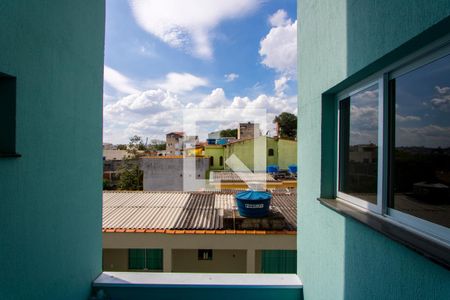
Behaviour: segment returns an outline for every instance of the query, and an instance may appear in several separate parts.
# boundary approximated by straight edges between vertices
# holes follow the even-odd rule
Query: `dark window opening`
[[[0,73],[0,93],[1,97],[0,102],[1,107],[0,112],[0,157],[11,156],[18,156],[16,153],[16,78],[2,73]]]
[[[268,148],[268,156],[274,156],[274,151],[271,147],[269,150]]]
[[[212,260],[213,256],[213,252],[212,249],[199,249],[198,252],[198,260]]]
[[[214,158],[212,155],[209,160],[209,165],[212,166],[214,165]]]
[[[222,166],[223,166],[224,161],[223,160],[223,156],[220,156],[219,161],[219,165]]]

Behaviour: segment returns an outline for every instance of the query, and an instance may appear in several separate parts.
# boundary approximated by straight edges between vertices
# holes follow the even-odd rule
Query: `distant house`
[[[183,141],[184,133],[182,132],[172,132],[167,134],[166,135],[166,151],[167,155],[182,155],[183,147]]]
[[[241,217],[235,207],[234,195],[230,193],[131,192],[103,192],[103,271],[131,271],[229,273],[296,273],[296,193],[273,193],[271,213],[267,217],[254,219]]]
[[[238,134],[238,139],[243,139],[256,138],[260,136],[261,134],[260,128],[258,123],[254,123],[248,122],[246,123],[239,123]]]
[[[260,143],[265,142],[265,159],[266,165],[277,165],[280,169],[284,170],[288,169],[288,166],[297,164],[297,141],[282,139],[277,139],[265,136],[261,136],[255,139],[251,138],[242,140],[237,140],[224,145],[204,145],[204,155],[209,158],[210,170],[229,170],[229,167],[225,163],[228,158],[234,155],[242,161],[250,170],[254,171],[255,168],[254,163],[255,152],[254,151],[255,143],[259,144]],[[265,169],[263,170],[256,170],[259,171],[266,171]]]

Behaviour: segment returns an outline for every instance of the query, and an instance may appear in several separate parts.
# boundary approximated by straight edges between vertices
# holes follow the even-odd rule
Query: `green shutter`
[[[263,250],[261,258],[262,261],[261,265],[261,269],[262,273],[296,273],[297,269],[297,254],[295,250]]]
[[[145,267],[145,249],[129,249],[129,253],[128,268],[131,269],[144,269]]]
[[[152,270],[163,270],[163,250],[161,249],[146,249],[146,256],[147,260],[146,265],[147,269]]]

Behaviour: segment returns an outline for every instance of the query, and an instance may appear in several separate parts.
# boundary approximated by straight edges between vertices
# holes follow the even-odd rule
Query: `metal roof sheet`
[[[136,191],[124,191],[118,192],[104,191],[103,196],[103,231],[108,232],[143,231],[156,230],[175,230],[180,231],[191,230],[196,231],[200,230],[227,231],[236,229],[224,227],[224,212],[228,210],[234,210],[236,205],[233,193],[209,192],[158,192]],[[271,206],[273,210],[280,212],[285,220],[287,226],[282,230],[296,230],[296,193],[273,193]]]

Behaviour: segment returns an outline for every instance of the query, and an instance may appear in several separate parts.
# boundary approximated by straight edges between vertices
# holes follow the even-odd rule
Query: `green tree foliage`
[[[298,117],[293,114],[286,112],[284,112],[277,116],[276,116],[273,122],[278,124],[280,132],[280,136],[281,138],[294,139],[297,137],[297,118]]]
[[[237,138],[237,136],[238,130],[236,129],[224,129],[226,130],[221,130],[220,133],[220,137],[233,137]]]
[[[139,164],[138,160],[139,156],[139,151],[146,150],[146,148],[140,136],[135,135],[129,139],[129,143],[126,149],[130,157],[123,160],[121,165],[118,169],[119,174],[118,189],[123,190],[143,190],[143,172],[139,168]]]
[[[135,159],[125,159],[122,163],[118,170],[120,178],[118,184],[118,188],[121,190],[143,190],[143,172],[139,168],[139,162]]]
[[[123,144],[119,144],[118,146],[117,144],[117,150],[127,150],[127,145]]]
[[[135,135],[129,139],[129,143],[127,148],[127,152],[131,155],[131,158],[137,158],[138,154],[138,151],[146,150],[146,148],[140,136]]]

